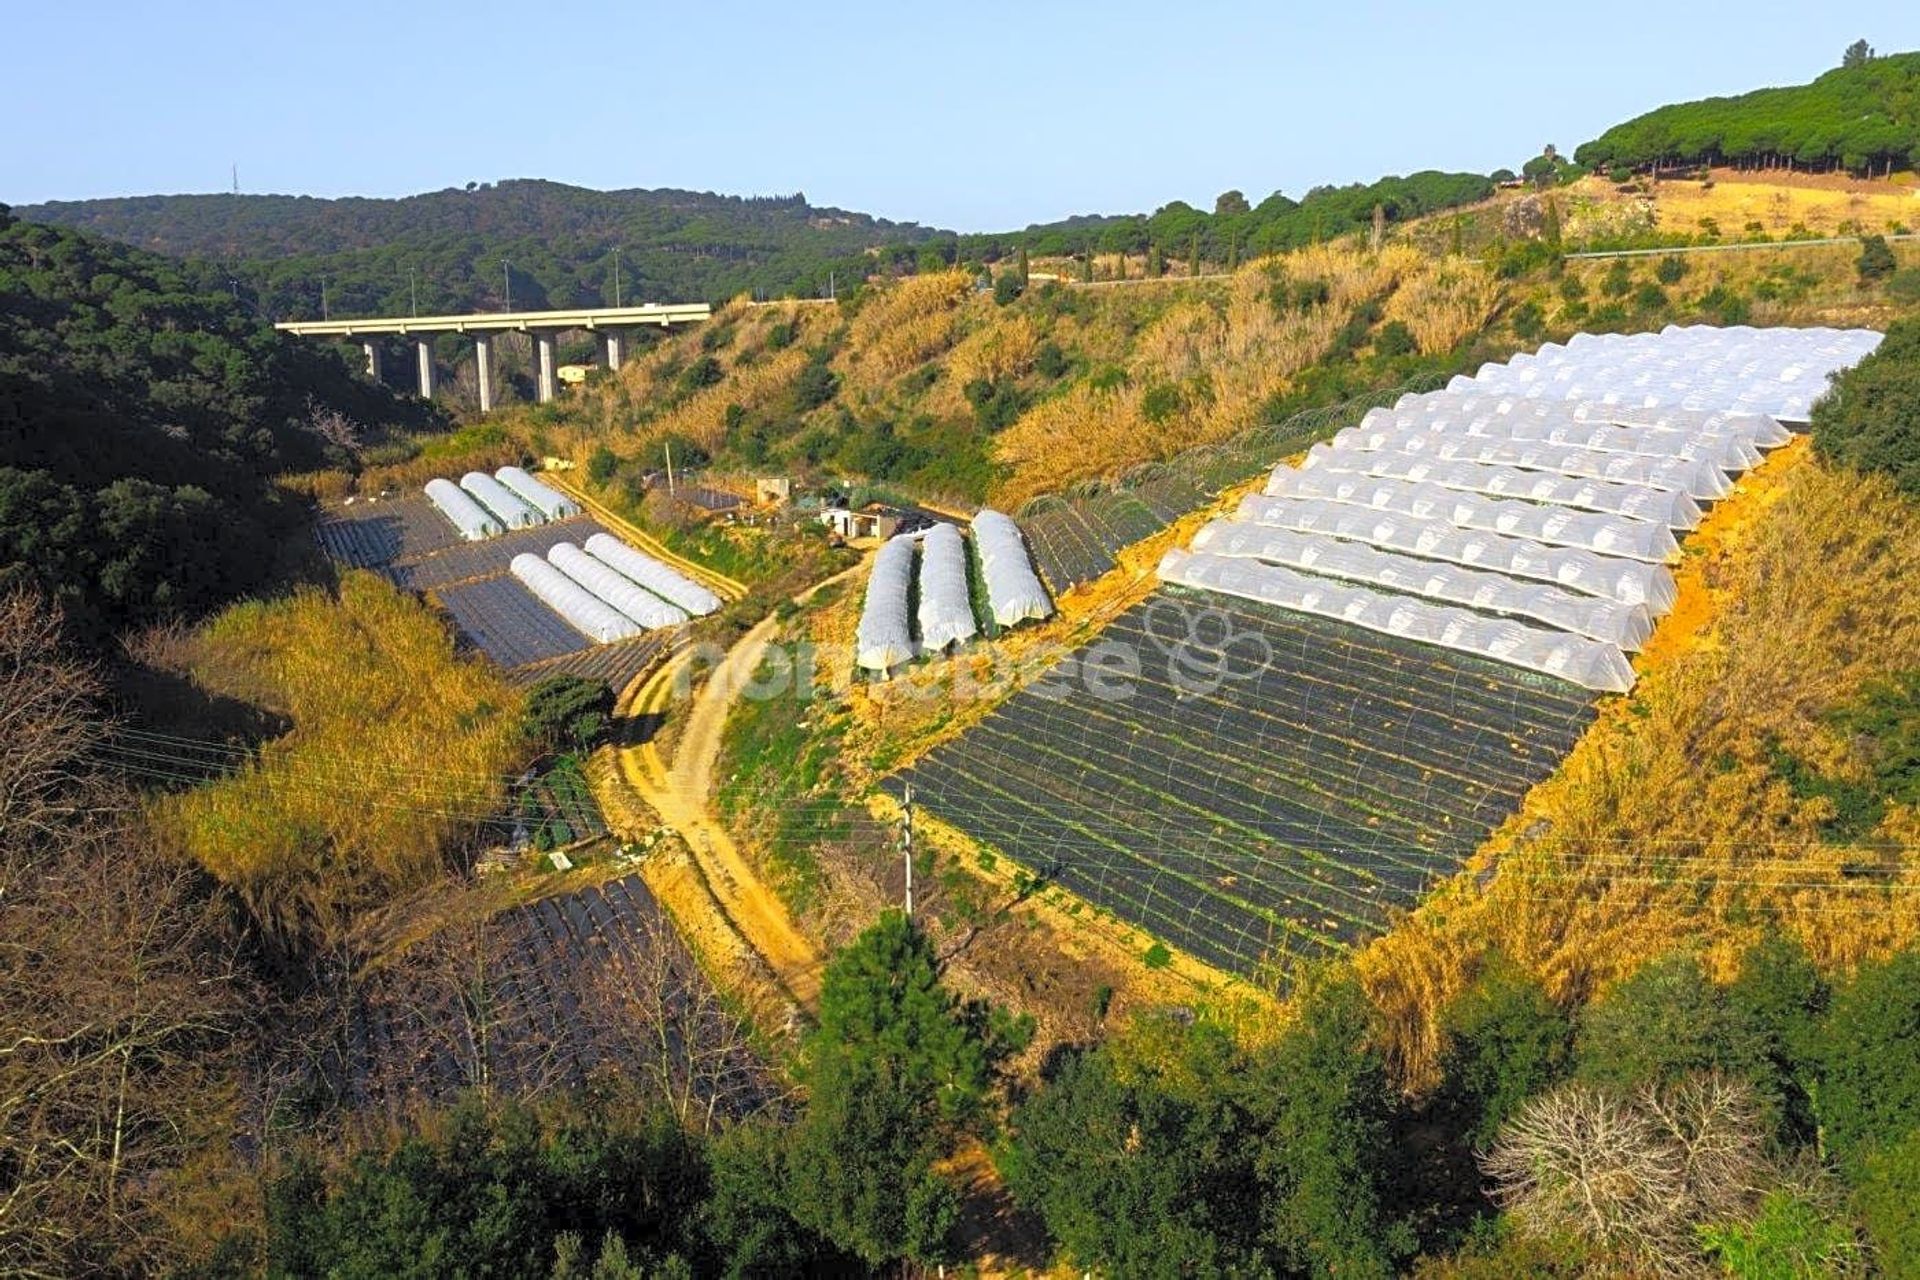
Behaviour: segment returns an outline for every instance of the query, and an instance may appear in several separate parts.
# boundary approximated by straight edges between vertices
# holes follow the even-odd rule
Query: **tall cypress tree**
[[[1189,264],[1189,273],[1191,277],[1197,277],[1201,274],[1200,255],[1200,236],[1197,230],[1192,234]]]

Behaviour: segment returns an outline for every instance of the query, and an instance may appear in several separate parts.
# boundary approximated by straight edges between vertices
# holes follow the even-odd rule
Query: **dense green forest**
[[[189,258],[265,316],[279,319],[505,309],[531,309],[610,304],[620,302],[723,300],[745,293],[761,297],[813,297],[868,276],[998,261],[1020,251],[1043,255],[1158,251],[1159,260],[1227,266],[1256,254],[1292,248],[1371,224],[1376,209],[1390,222],[1482,199],[1494,188],[1482,175],[1428,171],[1366,184],[1316,188],[1297,201],[1277,192],[1253,206],[1237,191],[1222,193],[1211,213],[1175,200],[1150,215],[1084,216],[1007,233],[960,235],[807,204],[804,196],[747,198],[672,191],[596,191],[543,181],[516,180],[391,200],[235,195],[156,196],[43,204],[22,210],[30,218],[103,234],[143,248]]]
[[[505,308],[509,289],[515,310],[612,304],[617,251],[621,302],[720,300],[743,293],[810,296],[869,271],[869,249],[897,246],[911,264],[915,246],[936,233],[838,209],[811,207],[803,196],[739,197],[671,190],[596,191],[543,180],[510,180],[393,199],[211,194],[58,202],[22,209],[23,216],[95,232],[167,254],[222,263],[265,315],[317,319],[325,306],[333,316]]]
[[[274,547],[305,515],[271,483],[275,474],[336,464],[356,428],[424,418],[429,410],[402,402],[350,374],[337,355],[319,346],[283,338],[189,267],[100,238],[15,219],[0,205],[0,587],[35,584],[59,602],[78,631],[97,638],[159,617],[194,614],[261,586],[275,567]]]
[[[1590,167],[1696,164],[1847,170],[1858,173],[1878,173],[1920,164],[1920,52],[1875,57],[1860,45],[1848,51],[1846,63],[1802,86],[1766,88],[1739,95],[1665,106],[1612,128],[1575,151],[1578,163]]]

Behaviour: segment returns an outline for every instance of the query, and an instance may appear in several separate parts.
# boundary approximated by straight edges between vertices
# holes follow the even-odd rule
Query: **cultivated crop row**
[[[1162,592],[1118,618],[1100,638],[1133,654],[1136,670],[1096,695],[1084,682],[1018,693],[962,737],[943,745],[886,785],[897,796],[908,781],[927,810],[1130,923],[1223,967],[1249,974],[1278,958],[1335,950],[1383,928],[1392,911],[1413,906],[1435,882],[1451,874],[1572,744],[1593,715],[1591,696],[1575,686],[1479,659],[1257,604]]]
[[[589,641],[531,594],[516,578],[498,576],[447,587],[438,592],[438,598],[464,636],[502,666],[511,668],[572,654],[589,647]]]

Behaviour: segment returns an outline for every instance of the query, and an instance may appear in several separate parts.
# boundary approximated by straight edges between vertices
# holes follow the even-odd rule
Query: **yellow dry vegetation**
[[[1110,474],[1137,462],[1165,458],[1194,445],[1220,440],[1252,424],[1267,401],[1288,389],[1294,376],[1323,357],[1357,308],[1391,293],[1421,262],[1417,250],[1395,244],[1377,252],[1332,243],[1250,263],[1236,272],[1220,295],[1177,298],[1140,332],[1126,361],[1124,382],[1085,381],[1029,410],[995,441],[995,459],[1005,470],[994,499],[1008,506],[1081,480]],[[1306,306],[1277,306],[1274,291],[1289,282],[1324,288],[1324,301]],[[1168,409],[1168,387],[1177,407]]]
[[[1031,317],[1023,312],[1011,313],[1002,311],[986,324],[972,331],[954,347],[947,361],[950,384],[963,388],[974,381],[997,382],[1024,374],[1032,367],[1040,344],[1039,336]]]
[[[973,279],[965,270],[950,270],[909,277],[877,288],[876,296],[866,302],[851,323],[848,344],[835,363],[851,390],[873,391],[920,363],[944,352],[952,341],[961,306],[972,293]]]
[[[1455,255],[1429,261],[1407,279],[1386,304],[1384,320],[1404,322],[1422,354],[1444,353],[1485,329],[1503,300],[1503,289],[1491,270],[1483,263]]]
[[[1741,236],[1756,222],[1765,233],[1778,236],[1800,226],[1819,235],[1842,234],[1843,224],[1861,232],[1884,232],[1895,228],[1920,229],[1920,187],[1897,187],[1884,182],[1826,181],[1805,185],[1784,175],[1773,181],[1716,175],[1710,186],[1696,181],[1662,181],[1652,192],[1657,229],[1697,235],[1702,219],[1713,219],[1723,236]]]
[[[751,364],[735,368],[725,380],[697,391],[646,425],[643,435],[653,440],[671,435],[691,440],[710,452],[718,451],[725,438],[728,407],[736,404],[747,410],[758,408],[786,394],[807,364],[807,353],[796,345],[771,354]]]
[[[1777,743],[1828,776],[1858,777],[1865,766],[1828,718],[1870,682],[1915,665],[1920,643],[1920,505],[1900,497],[1886,480],[1833,471],[1808,461],[1788,471],[1744,538],[1710,554],[1700,573],[1716,619],[1702,639],[1654,663],[1630,698],[1613,705],[1490,847],[1494,879],[1481,889],[1482,866],[1473,867],[1359,957],[1361,972],[1390,1025],[1393,1052],[1410,1083],[1431,1082],[1441,1047],[1435,1017],[1495,949],[1537,975],[1557,998],[1579,1000],[1672,948],[1697,947],[1712,970],[1727,977],[1737,956],[1771,925],[1794,935],[1820,963],[1838,970],[1913,942],[1920,928],[1920,813],[1895,805],[1874,834],[1853,845],[1829,842],[1820,829],[1832,801],[1796,797],[1768,760]]]
[[[310,587],[275,602],[248,602],[230,608],[202,628],[187,645],[186,672],[206,693],[249,701],[283,716],[293,727],[231,773],[156,802],[155,826],[219,879],[235,888],[265,925],[286,940],[334,939],[356,911],[432,881],[454,841],[503,804],[506,774],[518,764],[520,696],[489,667],[456,656],[450,634],[424,606],[369,572],[343,575],[336,596]]]

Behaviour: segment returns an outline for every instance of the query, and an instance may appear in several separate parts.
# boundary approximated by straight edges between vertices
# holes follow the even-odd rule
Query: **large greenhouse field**
[[[1451,874],[1555,765],[1593,716],[1594,694],[1551,677],[1263,605],[1166,588],[1122,616],[1101,636],[1136,655],[1140,673],[1098,696],[1080,679],[1024,689],[964,736],[938,748],[885,784],[895,796],[911,781],[917,806],[1114,916],[1223,969],[1249,975],[1341,948],[1384,927],[1393,911],[1413,906],[1431,884]]]

